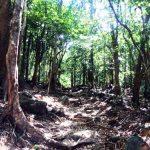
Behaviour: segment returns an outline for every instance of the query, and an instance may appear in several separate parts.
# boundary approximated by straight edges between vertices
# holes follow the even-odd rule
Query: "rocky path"
[[[50,150],[56,149],[61,150],[65,149],[96,150],[124,150],[127,142],[128,138],[136,133],[138,137],[143,138],[145,142],[150,143],[150,132],[149,128],[150,124],[150,113],[149,105],[146,109],[144,106],[140,109],[136,110],[130,106],[130,96],[122,98],[123,97],[116,97],[112,94],[108,94],[100,92],[97,92],[97,94],[89,94],[89,95],[81,90],[81,91],[60,94],[49,96],[41,92],[26,91],[20,94],[21,103],[22,107],[25,112],[27,117],[32,124],[37,130],[41,132],[46,141],[51,140],[51,141],[48,145],[44,142],[38,143],[39,140],[30,138],[28,135],[24,135],[16,142],[9,121],[0,126],[1,133],[0,140],[0,145],[4,147],[4,150],[10,149],[11,145],[14,149],[37,149]],[[3,108],[3,106],[1,102],[1,112]],[[31,101],[27,103],[26,101]],[[53,145],[57,145],[56,147]]]

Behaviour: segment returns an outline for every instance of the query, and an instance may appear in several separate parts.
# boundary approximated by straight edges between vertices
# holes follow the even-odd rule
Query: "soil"
[[[125,93],[120,96],[116,96],[108,91],[99,89],[95,90],[91,90],[84,88],[82,88],[75,90],[68,89],[63,91],[60,91],[55,94],[51,95],[47,95],[43,89],[33,88],[35,89],[27,89],[19,93],[21,106],[24,111],[27,118],[36,130],[42,132],[42,139],[37,138],[33,137],[26,132],[22,134],[17,133],[10,123],[9,119],[0,124],[0,149],[4,150],[62,150],[66,149],[70,150],[74,149],[79,150],[124,150],[128,143],[130,137],[134,136],[138,136],[144,142],[144,146],[147,146],[147,150],[149,149],[148,144],[150,147],[150,105],[147,99],[141,98],[141,107],[136,109],[131,106],[131,95],[128,89],[122,93]],[[3,113],[5,104],[1,100],[0,105],[0,115]]]

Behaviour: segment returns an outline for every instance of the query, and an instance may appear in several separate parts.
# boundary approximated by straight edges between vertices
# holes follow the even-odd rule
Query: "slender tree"
[[[134,106],[139,106],[140,104],[139,100],[140,88],[142,80],[143,75],[143,71],[142,67],[143,67],[145,71],[146,67],[145,60],[146,59],[144,53],[145,55],[146,45],[146,44],[148,40],[148,35],[147,33],[148,27],[147,27],[149,19],[150,19],[150,12],[148,11],[147,12],[145,16],[142,14],[142,21],[143,25],[141,31],[140,40],[138,45],[133,35],[133,33],[130,28],[119,19],[118,15],[115,10],[111,0],[108,0],[111,8],[117,21],[120,25],[126,29],[132,42],[138,53],[137,63],[135,67],[134,77],[133,82],[133,93],[132,102]],[[142,12],[142,11],[141,7],[137,7],[140,9],[141,9],[141,14]],[[146,9],[149,10],[149,6],[148,9]]]
[[[119,58],[118,53],[118,27],[115,32],[115,29],[113,29],[111,35],[112,33],[111,37],[112,35],[112,43],[113,53],[112,51],[114,66],[114,86],[115,84],[114,88],[115,92],[116,95],[120,95],[121,94],[121,90],[119,80],[119,60],[118,56]]]

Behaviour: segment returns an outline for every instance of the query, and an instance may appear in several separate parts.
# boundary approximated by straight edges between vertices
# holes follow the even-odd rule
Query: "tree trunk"
[[[40,63],[36,58],[36,61],[34,67],[34,73],[32,78],[32,82],[35,84],[36,84],[38,77],[38,68]]]
[[[55,72],[52,72],[51,77],[49,83],[50,81],[49,86],[49,93],[55,93],[56,91],[56,77],[54,73]]]
[[[141,41],[140,51],[138,57],[137,64],[135,69],[135,73],[133,83],[133,95],[132,102],[134,106],[139,106],[140,104],[139,99],[140,89],[142,78],[143,74],[142,76],[142,71],[146,69],[145,67],[146,67],[145,59],[146,59],[144,55],[145,51],[146,41],[147,43],[148,38],[147,36],[144,36],[144,34],[146,35],[146,31],[145,33],[143,32],[143,36],[140,38],[142,38]],[[142,63],[144,67],[145,64],[145,66],[143,70],[142,68]]]
[[[28,39],[27,53],[26,56],[27,54],[26,59],[26,64],[25,71],[26,69],[25,76],[26,82],[28,80],[28,76],[29,72],[28,74],[29,70],[29,58],[30,50],[32,46],[32,35],[30,32],[30,35]]]
[[[82,67],[83,74],[82,72],[83,78],[83,83],[81,84],[85,85],[86,83],[86,64],[84,63],[82,64],[83,68]]]
[[[148,27],[147,26],[149,19],[148,20],[144,20],[146,21],[142,23],[145,23],[144,26],[142,33],[140,45],[139,56],[138,54],[138,59],[136,67],[135,74],[133,82],[133,95],[132,102],[134,106],[139,106],[140,104],[139,100],[140,88],[143,74],[142,73],[144,69],[146,72],[147,67],[146,54],[145,56],[146,46],[147,42],[148,44],[149,39],[148,30],[147,31]]]
[[[40,54],[41,52],[41,46],[40,37],[37,37],[36,42],[36,49],[35,56],[36,54],[35,58],[34,71],[32,79],[32,81],[35,85],[36,84],[38,77],[38,68],[40,64],[41,60]]]
[[[115,84],[114,83],[114,79],[113,81],[114,77],[113,68],[113,62],[112,64],[113,60],[112,58],[109,58],[109,67],[108,65],[109,69],[108,72],[109,70],[109,79],[107,85]]]
[[[71,83],[71,87],[72,89],[74,85],[72,84],[74,83],[73,80],[74,82],[73,76],[74,78],[73,71],[72,69],[71,72],[71,81],[70,79]]]
[[[93,48],[91,48],[90,55],[89,63],[88,74],[88,83],[91,89],[92,87],[93,89],[94,81],[94,63],[93,52]]]
[[[7,81],[8,99],[8,115],[12,117],[16,125],[16,127],[25,128],[26,128],[27,122],[27,120],[20,106],[19,100],[18,89],[18,67],[17,63],[18,55],[18,51],[20,35],[21,27],[22,16],[23,10],[24,0],[16,0],[15,5],[14,11],[13,13],[13,17],[11,21],[10,35],[8,51],[6,56],[7,72]]]
[[[75,88],[76,84],[76,69],[77,68],[73,67],[73,85]]]
[[[0,87],[2,83],[5,79],[6,75],[6,54],[8,49],[9,39],[9,30],[10,26],[11,12],[10,8],[11,6],[10,0],[0,0]]]
[[[144,98],[150,99],[150,76],[149,78],[147,74],[145,77],[144,93]]]
[[[56,47],[52,50],[55,50],[52,52],[54,52],[51,64],[50,65],[50,69],[49,74],[50,72],[49,78],[48,89],[48,93],[55,93],[56,91],[56,78],[58,70],[58,66],[57,62],[56,58],[57,60],[57,48]]]
[[[132,73],[133,69],[133,57],[132,52],[133,51],[129,50],[129,61],[130,75],[130,81],[129,79],[130,88],[132,88],[133,82],[133,77]]]
[[[114,90],[116,95],[120,95],[121,94],[121,90],[119,80],[119,65],[118,50],[118,27],[116,30],[116,33],[114,29],[112,31],[112,43],[113,53],[112,51],[113,55],[114,69]]]
[[[26,25],[24,32],[23,41],[23,45],[22,56],[21,61],[20,74],[20,79],[23,84],[25,77],[25,73],[26,59],[27,50],[26,46],[27,32],[27,27]]]
[[[36,84],[38,77],[38,69],[40,64],[42,60],[43,55],[45,51],[43,51],[42,40],[43,36],[44,38],[45,30],[45,25],[43,28],[40,36],[37,36],[36,43],[36,53],[35,51],[36,55],[35,58],[34,73],[32,79],[33,83]]]
[[[114,65],[114,82],[115,84],[114,88],[115,92],[116,95],[120,95],[121,94],[121,90],[119,80],[119,63],[118,54],[118,50],[115,50],[114,55],[113,53]]]
[[[139,103],[139,99],[140,87],[142,78],[141,67],[142,63],[142,59],[141,54],[139,54],[137,63],[134,77],[133,82],[133,95],[132,102],[134,106],[139,106],[140,104]]]
[[[143,29],[141,33],[140,50],[133,36],[132,32],[129,27],[125,24],[119,19],[117,14],[112,4],[111,0],[109,0],[109,3],[111,8],[118,23],[122,26],[127,30],[134,46],[138,51],[139,52],[138,61],[136,66],[135,75],[133,81],[133,95],[132,102],[134,106],[139,106],[139,98],[140,88],[142,77],[141,71],[142,65],[143,63],[144,68],[146,67],[145,64],[145,55],[144,57],[145,49],[145,45],[147,42],[149,38],[148,29],[149,29],[148,26],[148,22],[150,18],[150,12],[148,10],[150,9],[145,10],[148,11],[144,14],[146,14],[146,16],[142,16]],[[142,12],[142,9],[141,10]]]

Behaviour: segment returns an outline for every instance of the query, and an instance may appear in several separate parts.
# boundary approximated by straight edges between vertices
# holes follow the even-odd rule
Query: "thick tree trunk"
[[[0,86],[3,86],[1,85],[2,83],[5,79],[6,75],[6,54],[8,49],[9,37],[10,20],[11,18],[11,11],[10,9],[11,5],[10,0],[0,0]]]
[[[145,76],[144,95],[145,98],[150,99],[150,77],[148,77],[148,75]],[[150,76],[150,75],[149,76]]]
[[[20,106],[18,92],[18,68],[17,63],[18,55],[18,51],[21,27],[22,16],[23,10],[24,0],[16,0],[15,5],[14,11],[13,13],[13,17],[11,21],[10,35],[8,51],[6,56],[7,72],[7,79],[8,85],[7,83],[8,97],[8,114],[6,115],[10,115],[13,118],[16,125],[17,126],[24,129],[27,124],[27,120]]]
[[[36,54],[35,58],[34,73],[32,79],[32,80],[35,85],[38,79],[38,72],[39,66],[42,60],[43,55],[44,53],[41,39],[43,38],[45,31],[45,27],[44,27],[40,37],[37,37],[36,42]]]
[[[146,43],[148,42],[149,37],[147,33],[147,29],[146,26],[145,26],[142,33],[140,49],[138,57],[137,64],[135,70],[135,74],[133,82],[133,95],[132,102],[134,106],[139,106],[140,104],[139,100],[140,88],[143,75],[142,72],[143,71],[147,68],[146,57],[144,54],[145,54],[146,47]],[[147,22],[146,23],[147,25]]]
[[[141,67],[142,63],[142,59],[141,54],[139,54],[137,63],[134,77],[133,84],[133,95],[132,102],[134,106],[139,106],[140,104],[139,103],[139,99],[140,87],[142,78]]]
[[[115,93],[116,95],[120,95],[121,94],[121,90],[119,80],[119,65],[118,52],[116,49],[113,55],[114,63],[114,80],[115,86],[114,87]]]
[[[23,44],[22,56],[21,61],[20,75],[20,79],[23,83],[24,82],[25,76],[25,72],[26,60],[26,56],[27,50],[26,46],[27,32],[27,26],[26,26],[24,31]],[[22,42],[22,41],[21,40],[21,42]]]
[[[32,81],[35,85],[36,84],[38,77],[38,70],[41,60],[40,56],[41,52],[41,45],[39,37],[37,37],[36,42],[36,54],[35,58],[34,71],[32,79]]]
[[[112,43],[113,53],[112,51],[113,55],[114,69],[114,90],[116,95],[120,95],[121,94],[121,90],[119,80],[119,65],[118,50],[118,31],[117,30],[119,29],[116,29],[116,33],[113,28],[112,33]]]
[[[37,60],[36,61],[34,67],[34,73],[32,78],[32,82],[35,84],[36,84],[38,77],[38,70],[40,62]]]
[[[142,16],[143,29],[141,33],[140,50],[138,47],[137,43],[134,38],[132,32],[129,27],[125,24],[119,19],[117,14],[112,4],[111,0],[109,0],[109,3],[111,8],[118,23],[122,26],[127,30],[134,46],[139,52],[138,60],[135,71],[135,75],[133,81],[133,95],[132,102],[134,106],[139,106],[139,98],[140,88],[142,77],[141,71],[142,69],[142,63],[145,69],[146,65],[145,67],[145,55],[144,57],[145,49],[145,45],[148,41],[149,39],[148,28],[149,30],[148,26],[148,22],[150,18],[150,12],[148,10],[150,9],[145,10],[148,11],[144,14],[146,14],[146,16]],[[142,12],[142,9],[141,10]]]
[[[56,91],[56,75],[53,73],[52,73],[49,86],[49,93],[55,93]]]
[[[58,66],[56,58],[57,60],[57,48],[54,48],[54,53],[51,64],[50,65],[50,72],[49,70],[50,73],[49,78],[48,89],[48,93],[55,93],[56,91],[56,79],[58,71]]]
[[[144,81],[145,79],[144,92],[144,97],[150,99],[150,60],[149,62],[150,58],[150,51],[147,51],[145,54],[146,62],[147,70],[145,70],[145,74]],[[147,49],[149,49],[148,43],[147,45]]]
[[[137,64],[135,69],[135,73],[133,83],[133,96],[132,101],[133,105],[138,106],[140,105],[139,99],[140,89],[142,78],[143,75],[142,74],[142,64],[145,65],[147,64],[144,64],[145,58],[144,54],[145,52],[145,47],[147,39],[143,38],[145,36],[143,35],[141,42],[140,51],[138,57]],[[145,69],[145,68],[143,69],[144,71]]]

